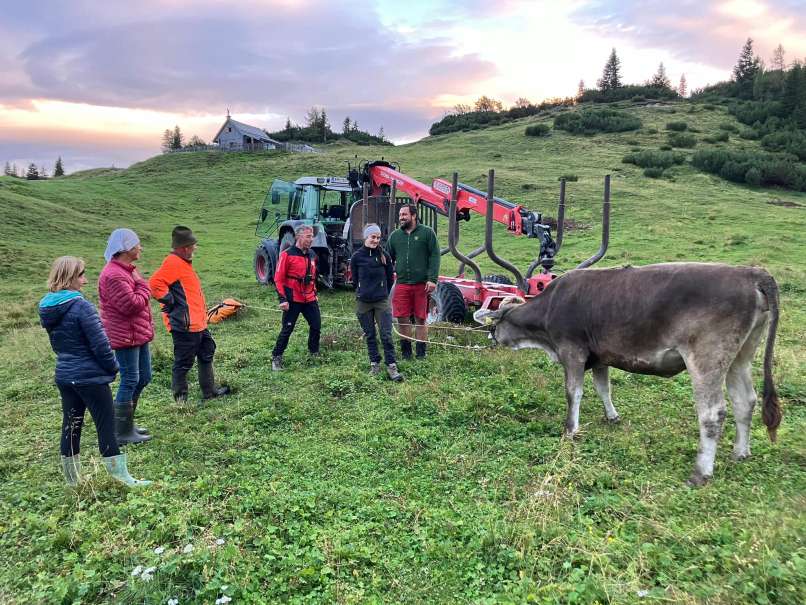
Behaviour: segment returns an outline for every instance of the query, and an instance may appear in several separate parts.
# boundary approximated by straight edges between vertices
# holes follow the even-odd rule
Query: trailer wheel
[[[507,276],[499,274],[490,274],[482,277],[482,281],[485,282],[498,284],[505,285],[513,285],[512,280]]]
[[[254,269],[257,282],[263,285],[269,285],[273,283],[274,273],[276,268],[278,255],[277,250],[277,243],[272,240],[265,240],[256,248],[254,259]]]
[[[439,282],[431,297],[429,304],[429,310],[427,323],[443,322],[458,323],[462,323],[466,317],[467,308],[461,290],[454,284],[447,282]]]

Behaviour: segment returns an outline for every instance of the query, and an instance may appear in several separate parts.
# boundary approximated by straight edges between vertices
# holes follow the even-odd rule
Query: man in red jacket
[[[167,256],[160,267],[149,280],[152,295],[161,303],[164,324],[172,336],[174,352],[174,362],[172,372],[172,390],[176,402],[186,402],[188,393],[187,374],[193,365],[194,359],[198,358],[198,376],[204,400],[229,394],[229,387],[215,387],[213,361],[216,345],[207,327],[206,304],[200,281],[192,266],[192,259],[197,246],[197,239],[189,228],[177,225],[172,232],[172,253]]]
[[[282,327],[272,354],[272,371],[282,371],[282,357],[300,314],[302,314],[309,326],[308,349],[311,356],[317,356],[319,352],[319,343],[321,328],[321,318],[317,300],[316,285],[316,255],[311,249],[313,238],[313,227],[306,225],[301,225],[295,229],[295,244],[280,254],[278,265],[274,277],[274,281],[279,297],[279,308],[283,311]]]

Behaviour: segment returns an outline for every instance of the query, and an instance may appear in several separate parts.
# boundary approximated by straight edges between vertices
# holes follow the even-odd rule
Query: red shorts
[[[428,303],[429,295],[427,291],[425,283],[415,284],[405,284],[397,283],[394,288],[392,304],[393,314],[396,318],[413,316],[424,321],[427,317],[428,311]]]

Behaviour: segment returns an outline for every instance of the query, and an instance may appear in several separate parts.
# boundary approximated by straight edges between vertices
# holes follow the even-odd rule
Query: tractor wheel
[[[257,282],[263,285],[269,285],[273,282],[275,269],[276,269],[278,255],[277,250],[277,242],[270,240],[265,240],[257,247],[254,258],[254,269]]]
[[[505,285],[513,285],[512,280],[507,276],[499,274],[490,274],[482,277],[483,282]]]
[[[456,323],[462,323],[465,319],[467,308],[461,290],[454,284],[447,282],[439,282],[431,297],[428,316],[427,323],[443,322]]]
[[[281,253],[295,244],[295,238],[293,232],[289,231],[283,235],[280,241],[279,248],[279,253]]]

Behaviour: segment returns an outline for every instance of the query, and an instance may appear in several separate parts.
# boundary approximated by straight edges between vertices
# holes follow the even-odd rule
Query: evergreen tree
[[[173,135],[172,131],[169,129],[167,129],[163,132],[161,146],[163,152],[168,151],[172,149]]]
[[[12,173],[10,176],[16,176],[14,177],[20,178],[21,176],[16,165],[16,163],[12,163],[11,169]]]
[[[686,79],[685,74],[682,74],[679,81],[678,90],[678,94],[682,97],[686,97],[687,93],[687,83]]]
[[[787,117],[791,117],[798,127],[806,129],[806,73],[806,69],[799,63],[795,63],[792,68],[788,71],[784,86],[783,96],[781,102],[782,108]]]
[[[584,80],[580,79],[578,86],[577,97],[579,99],[581,99],[584,94],[585,89],[585,85]]]
[[[773,57],[771,63],[773,70],[777,70],[784,71],[785,67],[785,51],[782,45],[779,43],[778,47],[774,50]]]
[[[748,38],[740,54],[736,65],[733,71],[733,80],[739,83],[752,82],[756,75],[760,67],[760,61],[753,53],[753,42],[752,38]]]
[[[349,116],[345,117],[345,118],[343,122],[343,131],[342,131],[345,136],[349,135],[351,126],[351,120]]]
[[[322,135],[322,141],[327,143],[327,135],[330,128],[326,111],[324,106],[321,111],[321,123],[320,128]]]
[[[184,144],[184,137],[178,125],[176,125],[172,133],[171,140],[171,149],[181,149]]]
[[[25,177],[28,180],[38,180],[39,176],[38,170],[34,163],[30,163],[27,170]]]
[[[597,83],[599,90],[604,92],[622,87],[621,74],[620,76],[621,63],[617,55],[615,48],[613,48],[609,57],[603,69],[603,73],[601,78]]]
[[[54,172],[53,176],[56,177],[64,176],[64,171],[61,157],[59,156],[57,160],[54,168]]]
[[[379,130],[377,136],[381,141],[385,141],[385,135],[383,126],[381,125]]]
[[[650,87],[662,89],[671,89],[671,83],[666,73],[665,67],[662,62],[661,62],[656,73],[654,74],[649,83]]]
[[[4,169],[4,175],[7,176],[17,176],[16,173],[12,175],[10,162],[6,161]]]

